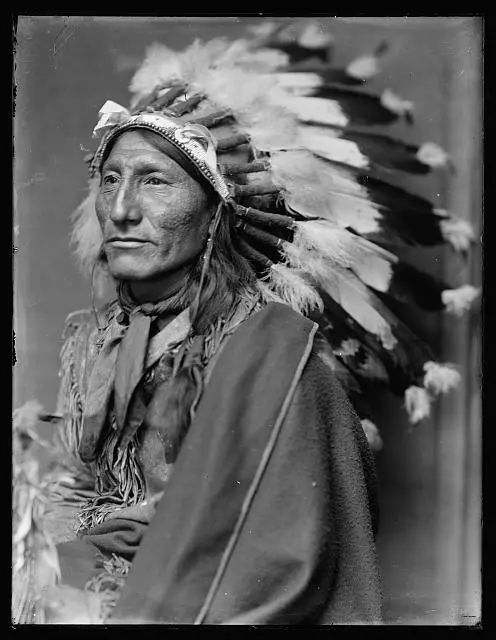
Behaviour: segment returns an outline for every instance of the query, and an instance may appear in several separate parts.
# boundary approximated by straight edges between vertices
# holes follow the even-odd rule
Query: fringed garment
[[[173,464],[166,461],[167,445],[160,430],[149,428],[143,423],[123,445],[122,431],[118,428],[112,399],[95,459],[85,463],[80,456],[84,408],[87,397],[90,374],[101,351],[117,322],[121,320],[122,308],[118,303],[112,303],[105,312],[103,325],[97,327],[93,316],[86,312],[70,315],[65,332],[65,341],[61,354],[61,380],[58,409],[65,417],[63,426],[59,431],[59,443],[68,454],[66,464],[72,475],[70,482],[57,482],[52,489],[52,509],[49,517],[52,534],[57,542],[65,542],[86,536],[105,522],[118,518],[127,518],[150,522],[173,469]],[[175,320],[170,318],[151,346],[159,341],[168,346],[153,367],[147,369],[132,403],[147,406],[158,388],[170,379],[176,357],[181,353],[183,357],[194,347],[195,338],[175,340],[178,320],[182,326],[179,336],[187,335],[189,328],[188,313],[184,310]],[[219,320],[202,339],[201,361],[204,366],[204,379],[199,381],[197,397],[192,408],[193,417],[205,383],[223,342],[245,318],[261,307],[257,298],[250,298],[239,304],[229,318]],[[108,567],[101,572],[101,579],[91,578],[85,587],[101,596],[106,617],[124,581],[127,571],[122,570],[115,579],[115,572],[108,572]],[[117,556],[125,564],[124,557],[113,554],[114,560]]]

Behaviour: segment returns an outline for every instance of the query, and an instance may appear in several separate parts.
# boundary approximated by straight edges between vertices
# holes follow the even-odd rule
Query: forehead
[[[138,165],[144,162],[151,162],[159,164],[161,167],[169,169],[179,173],[186,173],[180,165],[157,146],[161,143],[159,139],[154,145],[149,138],[155,134],[145,137],[141,131],[126,131],[117,138],[112,147],[103,165],[105,167],[111,164],[118,164],[122,163],[128,165]]]

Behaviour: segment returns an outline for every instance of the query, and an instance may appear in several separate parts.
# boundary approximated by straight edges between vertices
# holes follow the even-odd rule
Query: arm
[[[56,479],[51,486],[51,503],[47,523],[56,542],[65,541],[75,537],[77,511],[83,506],[87,499],[95,495],[95,480],[92,466],[82,462],[77,452],[82,418],[86,379],[94,357],[95,327],[94,322],[89,312],[78,312],[67,319],[63,336],[64,342],[61,352],[60,382],[57,405],[57,413],[63,416],[58,426],[55,438],[57,457],[54,470]]]

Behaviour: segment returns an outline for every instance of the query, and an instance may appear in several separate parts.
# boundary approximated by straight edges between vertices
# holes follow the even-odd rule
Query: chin
[[[157,277],[158,273],[163,271],[163,267],[155,269],[151,266],[141,264],[137,261],[125,259],[117,259],[115,260],[109,260],[108,263],[109,270],[112,276],[117,280],[140,281],[145,281]]]

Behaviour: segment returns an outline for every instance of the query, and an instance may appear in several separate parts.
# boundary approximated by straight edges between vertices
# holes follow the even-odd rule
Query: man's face
[[[208,197],[203,187],[172,159],[150,144],[139,131],[127,131],[118,138],[102,168],[100,189],[96,202],[96,212],[102,230],[105,250],[111,274],[118,279],[143,281],[156,279],[175,271],[194,259],[204,246],[210,219]]]

